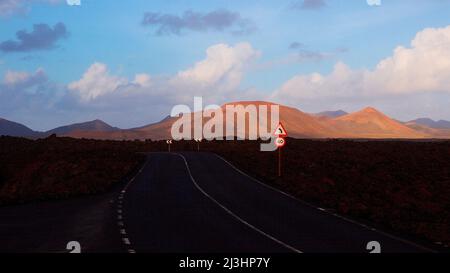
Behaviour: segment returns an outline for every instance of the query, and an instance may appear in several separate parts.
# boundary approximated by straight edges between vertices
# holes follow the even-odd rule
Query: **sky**
[[[222,104],[226,102],[245,100],[266,100],[296,107],[305,112],[316,112],[342,109],[349,112],[372,106],[394,118],[406,121],[421,117],[450,120],[450,0],[272,0],[219,1],[215,0],[152,0],[109,1],[105,0],[0,0],[0,117],[22,123],[36,130],[46,130],[65,124],[101,119],[114,126],[128,129],[162,120],[176,104],[186,104],[192,107],[194,96],[202,96],[205,104]]]

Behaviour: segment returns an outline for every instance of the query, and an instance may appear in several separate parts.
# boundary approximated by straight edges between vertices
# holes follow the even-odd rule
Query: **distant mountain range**
[[[341,110],[336,110],[338,111],[326,111],[314,114],[315,115],[319,117],[323,117],[334,118],[340,117],[349,114],[345,111]]]
[[[437,138],[450,139],[450,122],[441,120],[437,121],[423,118],[407,122],[400,122],[391,118],[372,107],[368,107],[357,112],[349,113],[342,110],[322,112],[315,114],[309,114],[294,108],[280,105],[280,118],[291,137],[298,138],[365,138],[374,139],[378,138],[407,139],[416,139]],[[0,135],[6,135],[33,138],[47,137],[52,134],[78,138],[107,139],[121,140],[148,139],[158,140],[171,138],[171,126],[178,118],[167,117],[159,122],[136,128],[128,129],[121,129],[110,125],[100,120],[96,120],[59,127],[45,132],[37,132],[21,124],[0,118]],[[255,101],[229,103],[221,107],[223,111],[226,105],[270,105],[274,103]],[[208,118],[203,118],[205,123]]]
[[[443,120],[435,121],[429,118],[418,118],[420,119],[413,120],[406,123],[407,124],[414,124],[426,126],[431,128],[440,129],[450,129],[450,121]]]
[[[96,120],[82,123],[77,123],[65,126],[58,127],[54,129],[44,132],[34,131],[24,125],[15,122],[0,118],[0,135],[36,138],[45,137],[55,134],[59,136],[65,136],[77,133],[78,132],[108,132],[119,131],[119,128],[113,127],[106,123],[100,120]]]
[[[71,125],[63,126],[56,128],[46,132],[48,134],[64,135],[74,133],[78,131],[86,131],[97,132],[95,131],[111,132],[120,130],[119,128],[110,126],[110,125],[98,119],[93,121],[81,123],[76,123]]]
[[[24,125],[15,122],[0,118],[0,135],[18,136],[23,137],[35,137],[39,135],[39,133],[32,130]]]

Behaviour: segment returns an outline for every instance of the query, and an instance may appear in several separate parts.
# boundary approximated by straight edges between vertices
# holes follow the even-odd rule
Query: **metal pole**
[[[281,148],[278,148],[278,152],[279,150],[278,155],[278,176],[280,177],[282,176],[281,171]]]

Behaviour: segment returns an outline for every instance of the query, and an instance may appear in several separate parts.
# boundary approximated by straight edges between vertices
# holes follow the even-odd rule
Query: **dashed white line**
[[[129,245],[131,244],[130,240],[127,238],[122,238],[124,244]]]
[[[116,222],[120,228],[119,229],[120,234],[124,236],[128,236],[125,228],[125,223],[121,220],[123,220],[123,200],[128,188],[131,184],[133,182],[134,182],[138,174],[142,173],[142,171],[146,166],[148,162],[148,160],[141,168],[137,174],[129,181],[120,193],[120,194],[117,199],[118,199],[117,210],[117,219],[121,221]],[[128,254],[129,253],[136,253],[136,251],[132,248],[131,247],[131,243],[128,237],[127,237],[122,237],[122,241],[125,246],[126,246]]]

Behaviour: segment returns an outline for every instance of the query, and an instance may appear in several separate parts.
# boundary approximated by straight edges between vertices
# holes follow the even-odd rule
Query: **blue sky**
[[[49,41],[46,48],[20,47],[12,50],[5,46],[0,52],[0,79],[4,78],[0,91],[0,116],[27,124],[36,129],[44,130],[61,124],[96,118],[101,118],[117,126],[130,127],[152,122],[168,114],[172,105],[183,101],[175,96],[193,88],[191,83],[180,83],[176,78],[180,72],[194,70],[196,63],[207,60],[207,49],[220,44],[229,46],[239,59],[224,73],[217,82],[199,85],[201,95],[211,98],[210,102],[222,103],[226,100],[270,98],[311,112],[341,108],[353,111],[370,104],[399,119],[412,119],[421,116],[429,116],[436,119],[450,119],[450,113],[445,107],[449,100],[448,90],[433,90],[428,86],[410,93],[396,87],[391,94],[379,94],[369,97],[353,92],[344,96],[325,95],[317,97],[295,95],[308,87],[280,92],[283,86],[295,77],[316,73],[325,77],[334,71],[336,64],[341,63],[353,71],[374,70],[381,60],[392,57],[397,46],[409,47],[416,35],[427,28],[442,29],[450,25],[450,1],[386,0],[378,7],[369,6],[365,0],[310,0],[305,2],[316,3],[309,8],[301,1],[218,1],[214,0],[138,1],[81,0],[81,6],[70,6],[61,0],[24,1],[18,0],[0,0],[0,42],[17,41],[16,33],[21,30],[31,33],[35,24],[45,24],[52,30],[58,22],[64,25],[66,32]],[[69,86],[83,77],[94,63],[103,64],[96,76],[119,81],[86,100],[77,101],[76,91],[90,92],[81,88],[106,88],[91,82]],[[135,92],[151,94],[139,96],[138,101],[147,103],[134,107],[133,101],[111,95],[132,84],[136,74],[147,74],[152,80],[152,85]],[[45,73],[45,80],[7,87],[6,75],[10,72],[10,78],[32,78],[39,68]],[[187,18],[181,26],[163,18],[181,19],[186,10],[210,18],[193,27]],[[251,46],[251,51],[243,57],[235,49],[241,42]],[[143,24],[145,13],[152,13],[160,21]],[[156,33],[162,25],[175,28],[180,32]],[[227,24],[219,26],[227,15],[233,17]],[[6,105],[10,97],[17,105]],[[435,71],[440,76],[448,70]],[[175,91],[164,91],[168,88],[180,88]],[[242,30],[246,33],[236,34],[232,32]],[[18,91],[25,94],[16,98]],[[170,84],[177,80],[176,87]],[[25,97],[32,93],[31,100]],[[206,73],[198,69],[195,73]]]

